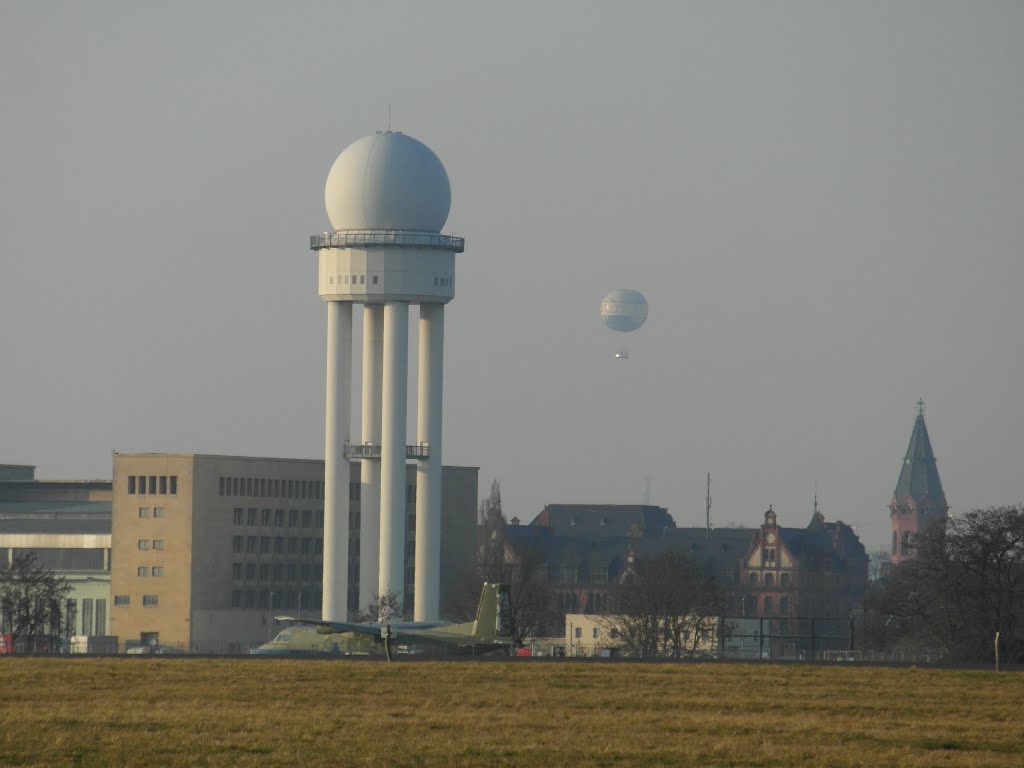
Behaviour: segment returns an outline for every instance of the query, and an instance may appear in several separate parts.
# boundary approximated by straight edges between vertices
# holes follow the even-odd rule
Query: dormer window
[[[575,518],[571,518],[569,524],[570,527],[575,527],[576,523],[576,522]]]

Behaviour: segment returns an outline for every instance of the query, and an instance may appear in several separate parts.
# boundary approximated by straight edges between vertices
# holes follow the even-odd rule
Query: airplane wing
[[[379,637],[383,634],[384,626],[375,624],[364,624],[304,619],[288,616],[276,616],[274,620],[282,623],[303,624],[338,633],[352,632]]]

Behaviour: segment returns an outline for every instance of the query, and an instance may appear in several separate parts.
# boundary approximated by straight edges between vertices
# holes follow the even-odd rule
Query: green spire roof
[[[948,508],[937,469],[936,460],[930,442],[924,418],[924,402],[919,400],[918,405],[919,409],[894,495],[894,502],[901,502],[909,498],[920,508],[927,500],[929,506],[940,509],[944,512]]]

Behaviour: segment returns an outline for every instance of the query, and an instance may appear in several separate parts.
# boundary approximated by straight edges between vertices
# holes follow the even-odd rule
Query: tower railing
[[[344,456],[348,459],[381,459],[381,445],[372,443],[353,443],[347,440],[344,447]],[[429,459],[429,443],[423,442],[418,444],[406,445],[406,459]]]
[[[438,249],[460,253],[464,251],[465,240],[461,237],[427,232],[388,230],[351,230],[332,233],[323,233],[310,236],[310,249],[314,251],[329,248],[371,247],[378,246],[409,247]]]

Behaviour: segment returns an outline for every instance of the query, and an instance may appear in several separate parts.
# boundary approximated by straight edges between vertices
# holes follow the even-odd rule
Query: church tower
[[[924,401],[918,400],[918,413],[890,508],[892,529],[892,547],[891,562],[896,565],[914,557],[914,551],[908,544],[911,536],[936,521],[945,519],[949,508],[942,487],[924,419]]]

